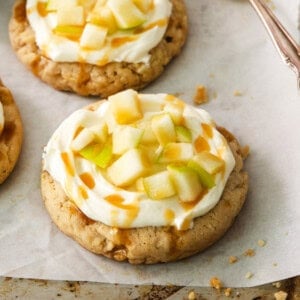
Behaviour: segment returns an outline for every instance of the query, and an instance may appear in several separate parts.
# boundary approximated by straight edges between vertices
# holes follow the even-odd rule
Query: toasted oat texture
[[[38,77],[58,90],[71,91],[81,95],[97,95],[105,98],[108,96],[124,89],[131,88],[138,90],[144,87],[160,75],[173,57],[179,54],[187,36],[187,18],[185,6],[183,0],[170,0],[173,4],[173,9],[169,25],[163,39],[155,48],[151,50],[151,59],[149,64],[137,63],[113,62],[103,66],[98,66],[86,63],[69,63],[55,62],[42,55],[35,42],[35,38],[34,33],[27,20],[25,6],[26,0],[17,0],[15,4],[12,17],[9,26],[9,33],[12,46],[20,60]]]
[[[172,227],[148,227],[129,229],[119,229],[108,226],[100,222],[92,220],[85,216],[66,195],[59,183],[55,181],[47,171],[43,171],[41,177],[41,185],[42,195],[47,209],[54,222],[59,228],[63,232],[74,239],[85,248],[97,254],[100,254],[118,261],[127,261],[133,264],[152,264],[162,262],[175,261],[192,255],[207,248],[221,238],[233,222],[242,207],[245,200],[248,187],[248,176],[243,170],[243,158],[241,148],[234,136],[222,128],[217,128],[226,138],[232,150],[236,160],[236,165],[229,178],[221,199],[217,205],[207,214],[195,219],[193,228],[185,231],[179,231]]]
[[[0,101],[3,105],[5,122],[4,123],[4,129],[0,137],[0,185],[5,180],[12,171],[18,159],[21,149],[23,133],[21,118],[17,107],[15,103],[12,95],[8,89],[4,86],[0,79]]]

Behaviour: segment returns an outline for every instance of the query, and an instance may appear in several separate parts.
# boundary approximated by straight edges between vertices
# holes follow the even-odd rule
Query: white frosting
[[[62,187],[69,198],[73,200],[83,213],[90,218],[104,223],[110,226],[115,226],[121,228],[129,228],[149,226],[162,226],[169,225],[182,229],[192,226],[192,219],[205,214],[217,204],[220,198],[227,180],[235,164],[233,155],[224,137],[215,129],[214,122],[206,111],[186,105],[184,109],[185,125],[191,130],[193,143],[199,135],[204,136],[201,125],[205,123],[211,125],[213,136],[207,139],[211,153],[225,160],[225,167],[222,173],[218,173],[215,178],[216,186],[208,190],[201,200],[190,207],[183,205],[176,196],[160,200],[150,200],[144,192],[130,191],[114,186],[106,177],[104,171],[71,150],[71,144],[78,129],[83,126],[87,128],[103,122],[110,104],[107,100],[95,111],[84,109],[77,110],[65,120],[54,133],[44,150],[43,158],[44,162],[43,167]],[[146,101],[153,104],[154,109],[165,103],[168,95],[164,94],[151,95],[139,94],[140,101]],[[83,173],[89,173],[94,180],[95,184],[94,188],[88,188],[81,179],[79,175]],[[124,200],[120,205],[109,202],[104,198],[111,195],[120,195]],[[66,165],[60,156],[63,152],[68,154],[69,163],[74,171],[72,175],[66,171]],[[79,186],[84,187],[87,197],[83,197],[79,190]],[[157,114],[161,112],[144,113],[144,116]],[[171,212],[171,217],[166,217]]]
[[[4,115],[3,106],[1,102],[0,103],[0,137],[4,128],[4,121],[5,123]]]
[[[44,55],[57,62],[85,62],[98,65],[103,65],[110,62],[126,62],[135,63],[142,62],[146,63],[149,62],[150,56],[149,52],[160,42],[166,30],[168,24],[168,20],[171,14],[172,6],[169,0],[153,0],[154,7],[147,15],[147,20],[141,26],[146,29],[148,25],[150,29],[140,33],[134,33],[135,28],[131,30],[119,30],[112,34],[107,36],[106,41],[102,48],[97,50],[87,50],[81,47],[78,41],[74,41],[54,34],[53,30],[57,24],[57,15],[54,13],[49,13],[43,16],[39,13],[37,7],[38,3],[42,3],[47,2],[44,0],[27,0],[26,6],[27,10],[27,15],[29,22],[35,33],[37,45],[43,51]],[[122,44],[117,47],[112,47],[110,43],[117,38],[123,38],[136,36],[136,39]],[[163,20],[167,21],[163,24],[156,25],[152,29],[151,25]]]

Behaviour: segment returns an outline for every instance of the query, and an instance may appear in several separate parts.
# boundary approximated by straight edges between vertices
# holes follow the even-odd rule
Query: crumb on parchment
[[[249,156],[250,152],[250,148],[249,145],[245,145],[245,146],[241,148],[241,152],[243,159],[245,159]]]
[[[243,95],[243,93],[241,91],[237,90],[235,90],[233,94],[234,96],[238,97]]]
[[[283,291],[279,291],[279,292],[274,293],[274,296],[276,300],[286,300],[288,295],[287,293]]]
[[[193,99],[195,104],[199,105],[204,103],[208,102],[208,95],[206,87],[202,85],[198,85],[196,89],[196,91],[195,95]]]
[[[281,286],[281,282],[275,282],[271,284],[277,288],[280,288]]]
[[[244,252],[244,256],[252,257],[255,256],[255,250],[251,248],[248,249]]]
[[[259,240],[258,240],[257,244],[259,245],[257,246],[264,247],[266,245],[266,241],[261,239]]]
[[[238,258],[235,256],[230,256],[229,259],[228,258],[230,264],[233,264],[238,261]]]
[[[188,295],[188,300],[196,300],[197,298],[196,293],[194,291],[190,291]]]
[[[251,272],[247,272],[245,276],[246,279],[249,279],[253,277],[253,273]]]
[[[221,281],[218,277],[212,277],[210,280],[210,286],[216,289],[216,290],[220,291],[223,285]]]

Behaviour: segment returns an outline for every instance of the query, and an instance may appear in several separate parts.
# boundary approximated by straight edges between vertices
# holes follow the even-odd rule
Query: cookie
[[[187,36],[187,18],[185,6],[183,0],[171,0],[172,6],[172,10],[167,28],[161,40],[150,52],[150,60],[147,62],[135,62],[115,61],[106,63],[101,60],[103,65],[97,65],[85,62],[64,62],[56,62],[43,55],[43,50],[39,49],[36,43],[34,32],[29,24],[26,13],[26,0],[17,0],[14,7],[12,17],[9,26],[9,33],[12,46],[18,57],[35,75],[58,90],[74,92],[81,95],[99,95],[103,97],[107,96],[128,88],[140,89],[144,87],[160,75],[163,71],[165,67],[175,56],[179,54]]]
[[[8,89],[4,85],[0,79],[0,105],[3,109],[3,117],[4,125],[0,132],[0,185],[7,178],[12,171],[18,159],[21,149],[23,133],[21,118],[17,107],[15,103],[12,95]]]
[[[215,181],[212,185],[207,181],[200,179],[203,190],[199,192],[195,199],[188,199],[180,194],[180,189],[172,177],[176,192],[167,192],[169,183],[163,183],[163,188],[153,187],[147,190],[145,182],[149,182],[149,178],[153,178],[152,173],[164,175],[165,171],[160,168],[164,163],[168,170],[173,165],[170,161],[174,160],[174,151],[166,164],[164,154],[159,155],[160,165],[158,170],[147,165],[147,174],[142,174],[144,186],[144,192],[139,186],[139,179],[134,179],[135,183],[118,181],[121,171],[109,173],[114,168],[115,161],[108,164],[107,171],[102,180],[110,182],[104,185],[101,191],[113,196],[103,197],[102,206],[92,208],[94,204],[90,198],[98,183],[97,175],[92,176],[87,173],[87,166],[83,167],[84,172],[79,170],[79,165],[84,165],[84,158],[90,160],[91,156],[85,156],[82,160],[72,161],[88,152],[79,150],[77,142],[71,143],[72,147],[76,148],[74,158],[67,155],[66,144],[62,145],[64,151],[55,159],[54,154],[56,148],[54,138],[47,146],[44,155],[44,165],[41,177],[41,187],[44,203],[53,221],[61,231],[75,240],[85,248],[94,253],[99,254],[118,261],[127,261],[133,264],[150,264],[174,261],[196,254],[210,246],[223,236],[232,224],[243,206],[248,188],[248,175],[243,169],[243,152],[236,138],[224,128],[214,126],[205,112],[201,111],[202,121],[205,120],[204,130],[200,139],[193,136],[193,143],[197,151],[196,157],[208,152],[207,148],[203,149],[204,139],[208,140],[214,136],[215,142],[220,144],[218,155],[224,157],[225,167],[217,171],[213,177]],[[86,135],[82,134],[80,138],[80,132],[85,132],[81,125],[73,130],[70,119],[60,126],[60,131],[55,133],[55,141],[59,140],[60,133],[66,130],[71,131],[70,136],[74,136],[74,141],[80,139],[84,143],[84,149],[88,149]],[[174,107],[185,106],[190,120],[194,120],[190,124],[185,123],[185,127],[197,130],[198,126],[195,122],[199,112],[182,103],[167,95],[160,94],[160,98],[169,99],[165,102],[177,103]],[[152,96],[138,96],[146,101],[142,109],[146,117],[145,110],[161,109],[161,102],[154,104]],[[87,112],[89,122],[93,122],[92,112],[98,111],[99,107],[107,105],[107,102],[98,102],[88,107]],[[177,157],[175,166],[181,165],[182,170],[189,169],[191,174],[190,166],[185,157]],[[225,181],[224,188],[216,202],[211,202],[214,192],[218,190],[219,183]],[[123,201],[116,194],[126,197],[135,187],[137,199],[133,197]],[[125,176],[127,176],[136,165],[133,161],[125,165]],[[72,116],[77,119],[83,124],[86,122],[81,110]],[[162,110],[174,115],[167,103]],[[126,210],[127,215],[116,214],[118,208]],[[78,172],[80,179],[75,187],[71,185],[78,180],[73,173]],[[105,201],[110,201],[114,209],[109,210],[106,205]],[[92,167],[95,172],[105,172],[103,168]],[[143,137],[139,142],[138,149],[143,149]],[[101,210],[103,221],[99,221],[97,214]],[[102,161],[98,156],[98,162],[93,159],[94,164],[104,162],[102,155]],[[100,109],[99,116],[101,120],[106,118]],[[125,154],[119,154],[124,158],[132,150],[126,150]],[[235,164],[228,170],[231,161],[231,155]],[[64,167],[60,169],[60,158],[64,163]],[[136,128],[139,128],[139,121],[135,120]],[[184,192],[190,188],[188,181]],[[186,147],[187,142],[178,142]],[[193,184],[193,188],[198,188],[197,183]],[[160,220],[161,211],[165,212]],[[179,119],[174,119],[175,125]],[[125,98],[120,101],[125,103]],[[50,167],[55,165],[55,170]],[[157,193],[153,194],[153,188]],[[143,206],[143,200],[147,205]],[[117,186],[114,190],[113,184]],[[159,187],[160,182],[156,181]],[[61,177],[62,173],[67,173]],[[188,179],[193,180],[193,176]]]

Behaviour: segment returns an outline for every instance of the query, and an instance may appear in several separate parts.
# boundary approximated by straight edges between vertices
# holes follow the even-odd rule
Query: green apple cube
[[[149,145],[158,144],[158,141],[152,130],[151,125],[151,121],[149,120],[143,120],[143,121],[137,124],[137,127],[143,130],[143,133],[141,139],[141,144]]]
[[[77,40],[79,39],[83,31],[83,27],[67,25],[65,26],[58,26],[53,29],[54,34],[68,38],[74,40],[74,39]]]
[[[79,152],[80,155],[86,159],[96,164],[98,167],[103,168],[107,168],[111,162],[113,156],[112,151],[112,147],[110,143],[108,143],[104,145],[98,144],[92,144],[87,146],[81,150]]]
[[[134,183],[138,178],[142,176],[146,173],[148,169],[148,165],[144,155],[139,149],[134,148],[127,151],[110,166],[108,167],[107,171],[107,175],[111,182],[115,185],[119,187],[123,187],[128,186]]]
[[[130,126],[121,126],[116,130],[114,131],[112,135],[113,153],[119,155],[123,154],[124,153],[128,150],[137,147],[141,139],[144,130]]]
[[[174,123],[177,125],[181,124],[183,120],[183,115],[184,107],[181,102],[173,101],[175,102],[169,102],[165,105],[163,109],[164,111],[169,113]]]
[[[170,174],[170,177],[174,185],[176,191],[178,195],[180,201],[185,202],[189,202],[196,201],[202,192],[203,189],[199,180],[198,174],[191,168],[184,166],[170,165],[166,167]]]
[[[183,162],[189,160],[193,157],[194,153],[192,144],[188,143],[168,143],[163,149],[158,161],[161,163]]]
[[[59,0],[49,0],[47,1],[46,10],[49,11],[55,11],[61,8],[73,7],[77,6],[77,0],[63,0],[65,1]]]
[[[146,17],[133,2],[132,0],[107,0],[107,4],[112,11],[119,27],[121,29],[128,29],[136,27],[140,25],[146,21]]]
[[[107,28],[91,24],[87,24],[84,29],[80,40],[80,46],[85,48],[92,49],[101,49],[101,48],[105,42],[106,37],[108,32]]]
[[[196,171],[199,176],[201,182],[203,186],[204,187],[209,189],[215,186],[215,181],[214,176],[207,172],[197,161],[198,160],[192,160],[188,162],[188,167],[189,167]]]
[[[60,26],[83,26],[85,21],[84,18],[84,12],[83,7],[79,6],[69,6],[71,7],[67,7],[59,8],[57,11],[57,25]]]
[[[192,135],[191,130],[184,126],[175,126],[176,136],[176,140],[179,142],[187,143],[191,143],[192,141]]]
[[[151,122],[151,126],[152,130],[158,141],[163,146],[169,143],[176,142],[176,136],[175,127],[170,115],[167,113],[161,113],[163,114],[156,115],[152,118]]]
[[[72,142],[71,145],[72,150],[75,151],[79,151],[85,147],[93,141],[95,136],[94,135],[92,131],[87,128],[84,128],[75,138]]]
[[[90,131],[92,131],[95,136],[95,139],[100,142],[104,143],[107,139],[108,137],[108,127],[107,125],[104,121],[96,125],[89,127]]]
[[[225,164],[224,160],[209,152],[205,151],[197,154],[193,159],[193,161],[197,162],[199,165],[209,173],[211,174],[215,174],[223,170],[225,166]]]
[[[164,172],[157,173],[151,176],[147,177],[143,179],[143,183],[145,191],[148,197],[152,199],[157,200],[170,197],[176,194],[172,181],[170,180],[170,176],[168,171],[162,171]]]
[[[111,107],[112,113],[115,119],[119,124],[123,125],[132,123],[142,118],[143,115],[140,109],[140,101],[137,92],[131,89],[129,89],[122,92],[116,94],[108,98]]]
[[[144,13],[148,13],[153,7],[153,0],[133,0],[134,4]]]

